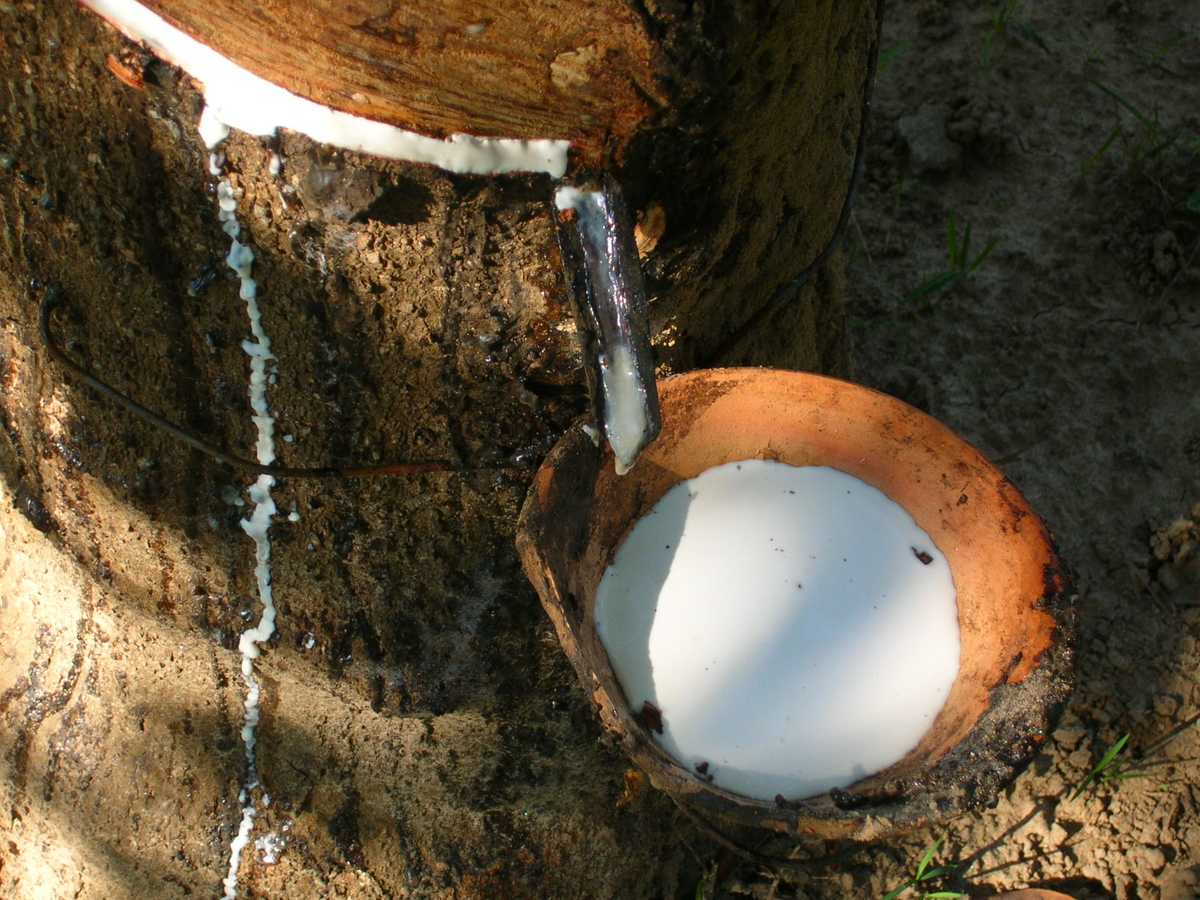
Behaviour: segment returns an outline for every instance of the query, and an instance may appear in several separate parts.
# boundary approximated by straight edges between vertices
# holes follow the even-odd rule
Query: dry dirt
[[[248,897],[877,897],[902,884],[926,847],[944,835],[937,860],[962,865],[937,887],[983,896],[1021,885],[1056,887],[1074,897],[1191,899],[1200,895],[1200,509],[1200,400],[1195,390],[1200,324],[1200,4],[1162,2],[924,2],[889,5],[866,173],[847,235],[856,377],[933,413],[1000,462],[1054,531],[1079,589],[1078,690],[1051,742],[993,809],[877,847],[792,846],[777,840],[764,849],[840,860],[781,877],[721,853],[657,795],[630,789],[515,565],[510,526],[525,485],[519,480],[287,488],[302,520],[278,528],[281,633],[263,665],[267,701],[260,760],[272,801],[255,831],[284,843],[276,864],[263,847],[247,854],[242,877]],[[27,73],[5,72],[6,140],[73,142],[90,165],[79,173],[2,148],[5,258],[21,264],[0,276],[0,379],[5,395],[0,504],[0,672],[16,674],[0,685],[0,896],[22,897],[214,896],[238,813],[240,693],[233,645],[254,590],[231,479],[160,437],[133,428],[74,385],[37,382],[28,272],[62,275],[76,310],[60,326],[85,358],[117,347],[134,371],[181,370],[161,383],[135,385],[144,397],[235,446],[247,444],[239,341],[245,326],[227,278],[191,299],[185,289],[205,272],[171,268],[173,260],[218,260],[224,249],[214,220],[171,210],[211,210],[199,158],[177,131],[197,113],[156,102],[87,133],[62,130],[76,120],[34,97]],[[470,454],[488,446],[531,457],[581,406],[570,390],[572,349],[545,307],[549,224],[521,213],[527,186],[485,187],[397,168],[384,209],[378,185],[323,198],[321,172],[339,165],[298,145],[290,157],[297,177],[291,210],[263,177],[246,177],[247,207],[262,224],[297,221],[278,257],[304,262],[267,273],[295,314],[271,314],[266,327],[289,351],[276,393],[301,457]],[[430,298],[404,287],[398,260],[437,245],[461,295]],[[947,268],[947,221],[972,229],[972,255],[997,242],[975,273],[916,299],[912,293]],[[1070,795],[1105,749],[1128,732],[1131,779]],[[54,54],[74,11],[58,3],[40,35],[14,27],[0,36]],[[86,67],[64,58],[59,89],[112,99],[117,81],[77,82]],[[450,531],[464,515],[479,523],[459,541],[416,542],[404,527]],[[242,139],[230,155],[248,173],[265,171],[266,149]],[[493,320],[479,297],[500,284],[511,320]],[[536,398],[513,387],[515,372],[535,370],[546,393]],[[141,197],[111,190],[134,167],[146,173]],[[27,15],[33,4],[0,3],[0,19]],[[415,395],[436,398],[414,423],[408,404]],[[325,340],[331,332],[368,334],[359,345]],[[394,247],[387,224],[417,225]],[[195,172],[193,181],[168,183],[163,170]],[[462,558],[490,561],[464,573]]]
[[[1200,895],[1200,578],[1195,539],[1200,491],[1200,158],[1200,3],[953,3],[928,0],[889,6],[867,174],[851,227],[851,320],[857,380],[900,397],[944,420],[998,462],[1045,518],[1077,577],[1079,624],[1077,690],[1051,743],[992,810],[857,856],[843,873],[815,872],[795,896],[877,896],[902,884],[926,847],[945,834],[938,860],[967,863],[946,885],[978,897],[1021,886],[1057,887],[1071,896],[1190,900]],[[959,237],[970,223],[972,259],[994,240],[995,249],[971,276],[938,293],[912,296],[947,267],[948,220],[954,216]],[[1106,749],[1127,732],[1137,778],[1069,796]]]

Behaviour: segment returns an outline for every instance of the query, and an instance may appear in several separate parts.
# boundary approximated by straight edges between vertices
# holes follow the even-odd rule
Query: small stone
[[[1020,829],[1014,834],[1027,840],[1034,839],[1045,847],[1050,835],[1050,824],[1042,813],[1031,819]]]
[[[1072,750],[1076,748],[1080,742],[1087,734],[1086,730],[1081,727],[1075,726],[1073,727],[1061,727],[1054,732],[1054,740],[1065,749]]]
[[[1051,825],[1048,836],[1048,845],[1051,847],[1063,847],[1069,838],[1069,832],[1061,825],[1056,822]]]
[[[1058,795],[1066,791],[1068,786],[1061,773],[1056,770],[1047,775],[1044,780],[1042,786],[1042,791],[1044,795],[1054,796]]]
[[[1162,850],[1156,847],[1144,847],[1141,852],[1141,856],[1152,871],[1156,872],[1162,869],[1166,864],[1166,860],[1165,855]]]
[[[1128,656],[1121,652],[1116,650],[1110,650],[1109,655],[1109,660],[1119,671],[1128,672],[1132,670],[1133,666],[1133,662]]]
[[[1178,270],[1181,253],[1177,236],[1171,230],[1164,230],[1154,237],[1152,256],[1153,264],[1158,274],[1164,278],[1169,278]]]
[[[1085,749],[1079,749],[1070,754],[1065,761],[1076,769],[1090,769],[1092,761],[1091,753]]]
[[[959,22],[952,16],[943,0],[927,0],[917,6],[916,19],[924,35],[933,41],[944,41],[959,30]]]
[[[919,176],[930,174],[945,174],[958,167],[961,156],[961,147],[949,139],[946,132],[946,125],[950,110],[944,103],[926,103],[916,113],[900,118],[896,126],[909,148],[912,171]]]
[[[1161,567],[1157,573],[1157,579],[1160,585],[1169,592],[1177,591],[1182,585],[1182,581],[1174,567],[1168,564]]]
[[[1153,703],[1155,712],[1160,715],[1169,718],[1173,718],[1179,709],[1179,702],[1173,695],[1160,695],[1154,699]]]
[[[1197,869],[1173,867],[1170,871],[1163,873],[1161,900],[1194,900],[1198,894],[1196,888],[1200,881],[1200,873]]]

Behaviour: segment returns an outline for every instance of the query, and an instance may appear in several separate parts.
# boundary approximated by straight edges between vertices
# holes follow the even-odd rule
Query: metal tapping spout
[[[614,453],[617,473],[622,475],[634,465],[640,452],[658,436],[662,424],[649,333],[646,294],[630,217],[617,182],[608,174],[586,186],[560,185],[555,194],[559,241],[569,289],[574,299],[583,346],[584,366],[594,413]]]

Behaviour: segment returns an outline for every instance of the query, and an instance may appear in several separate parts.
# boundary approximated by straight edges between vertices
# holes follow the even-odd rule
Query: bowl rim
[[[874,773],[845,789],[798,801],[761,801],[715,787],[668,756],[637,721],[601,648],[601,665],[584,626],[594,601],[566,571],[580,569],[597,526],[591,507],[623,486],[613,472],[611,451],[594,443],[578,421],[562,436],[535,475],[518,522],[517,545],[524,567],[582,684],[598,708],[604,726],[656,786],[696,809],[740,824],[835,837],[865,837],[987,804],[1031,759],[1050,732],[1072,688],[1074,605],[1067,574],[1045,525],[1004,474],[967,441],[927,414],[871,388],[823,375],[766,368],[700,369],[662,380],[663,436],[643,454],[649,465],[656,465],[696,428],[706,427],[702,419],[730,396],[753,410],[798,403],[798,397],[820,397],[828,405],[819,421],[827,425],[854,413],[892,416],[900,443],[913,433],[925,432],[934,448],[949,448],[971,463],[973,475],[996,493],[991,499],[1024,535],[1019,546],[1031,548],[1045,566],[1038,585],[1024,578],[1021,601],[1036,610],[1048,632],[1041,647],[1026,659],[1019,654],[990,690],[986,708],[955,747],[940,753],[926,771],[914,776],[912,760]],[[609,562],[638,516],[633,515],[602,561],[592,552],[590,568]],[[656,486],[629,508],[649,509],[661,494]],[[871,478],[863,478],[904,507],[925,527],[909,506]],[[637,485],[637,465],[627,478],[626,487]],[[774,403],[769,399],[790,391],[796,395]],[[676,419],[682,412],[693,417],[681,427]],[[582,612],[576,591],[586,594]],[[860,427],[846,419],[848,432]]]

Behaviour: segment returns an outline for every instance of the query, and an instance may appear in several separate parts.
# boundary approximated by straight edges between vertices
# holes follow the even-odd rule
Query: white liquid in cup
[[[959,634],[955,589],[947,559],[904,509],[874,487],[837,469],[750,460],[720,466],[675,486],[631,530],[602,579],[594,609],[598,633],[632,710],[639,712],[647,702],[661,712],[663,732],[653,736],[676,761],[732,792],[757,799],[800,799],[847,786],[900,760],[923,736],[946,701],[959,666]]]

